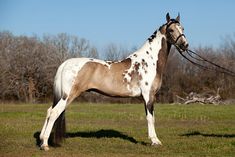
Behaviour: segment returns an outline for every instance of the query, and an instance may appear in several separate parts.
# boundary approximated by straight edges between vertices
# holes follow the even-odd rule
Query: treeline
[[[48,101],[52,101],[52,89],[54,76],[59,65],[68,58],[77,57],[82,57],[101,58],[107,60],[117,60],[122,59],[129,55],[134,49],[130,50],[124,47],[113,44],[107,45],[104,49],[104,53],[100,53],[95,46],[91,45],[87,39],[81,38],[63,33],[54,36],[52,35],[45,35],[40,38],[36,36],[31,37],[23,36],[16,36],[9,32],[0,32],[0,101],[7,101],[36,102]],[[184,96],[190,92],[215,92],[220,88],[220,94],[223,99],[235,98],[235,79],[224,74],[202,70],[183,59],[175,49],[172,50],[168,59],[167,68],[164,77],[162,87],[157,97],[158,101],[163,102],[173,102],[176,100],[176,96]],[[235,71],[235,41],[233,38],[229,38],[229,40],[225,41],[219,49],[216,49],[204,47],[199,47],[194,50],[200,54],[211,60],[232,70]],[[137,101],[140,99],[112,99],[92,93],[92,94],[85,93],[78,99],[81,101],[109,101],[128,102]]]

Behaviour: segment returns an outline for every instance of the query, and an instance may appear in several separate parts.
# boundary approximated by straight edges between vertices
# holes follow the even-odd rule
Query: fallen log
[[[197,103],[206,104],[220,104],[222,103],[221,98],[221,96],[220,96],[218,91],[219,91],[219,88],[217,92],[216,95],[208,94],[200,94],[193,92],[189,93],[186,97],[187,98],[183,98],[177,95],[176,97],[182,102],[180,103],[187,104]]]

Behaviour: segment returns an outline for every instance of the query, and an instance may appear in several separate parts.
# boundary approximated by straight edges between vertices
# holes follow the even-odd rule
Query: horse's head
[[[184,29],[182,25],[180,23],[180,15],[177,16],[176,19],[171,19],[169,13],[167,13],[166,17],[167,23],[165,25],[165,32],[167,40],[169,43],[174,45],[178,50],[178,51],[182,52],[187,50],[188,48],[188,43],[184,34]]]

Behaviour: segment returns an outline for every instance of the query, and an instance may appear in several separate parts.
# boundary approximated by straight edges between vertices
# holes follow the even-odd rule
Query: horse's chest
[[[132,66],[123,73],[123,80],[126,84],[128,90],[132,93],[133,93],[133,96],[140,95],[141,95],[141,92],[145,90],[150,90],[156,75],[156,64],[151,64],[145,61],[145,59],[141,59],[140,61],[136,61],[132,63]]]

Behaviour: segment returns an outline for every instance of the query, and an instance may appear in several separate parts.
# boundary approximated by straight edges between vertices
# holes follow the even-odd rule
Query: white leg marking
[[[147,114],[148,128],[148,133],[150,140],[151,138],[152,144],[153,145],[162,145],[161,141],[159,140],[156,134],[154,125],[155,123],[154,114],[153,112],[153,116],[147,109]]]
[[[61,113],[65,110],[66,106],[67,98],[66,100],[60,99],[60,100],[57,104],[52,110],[51,108],[50,116],[48,120],[47,125],[45,129],[44,134],[42,136],[43,142],[41,146],[41,148],[45,150],[49,150],[48,145],[48,139],[50,135],[52,128],[54,124],[54,123]]]
[[[40,135],[40,140],[43,140],[43,136],[45,132],[46,127],[48,123],[48,119],[49,119],[52,108],[52,105],[47,111],[47,113],[45,121],[42,129]]]

